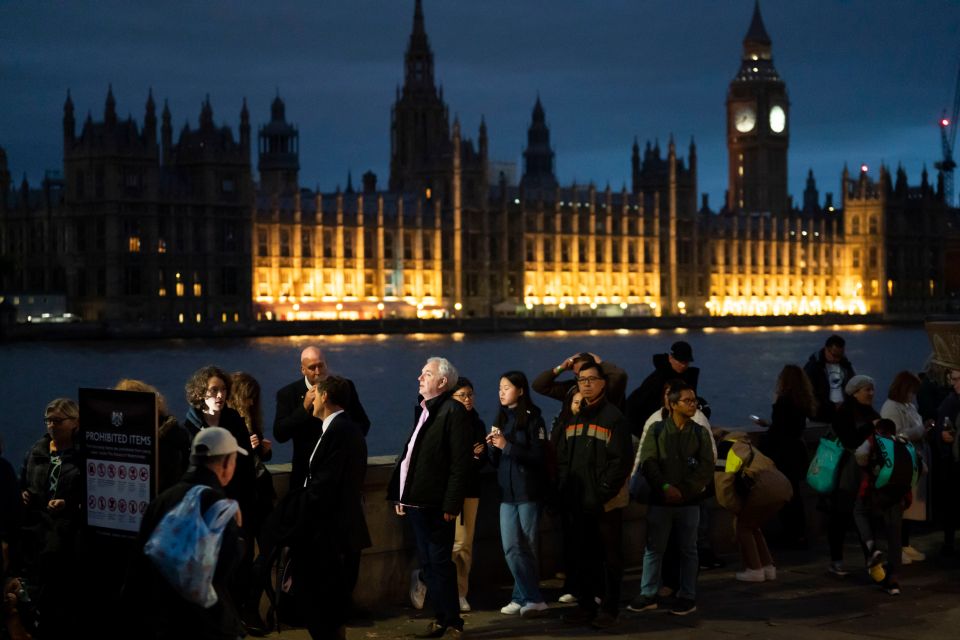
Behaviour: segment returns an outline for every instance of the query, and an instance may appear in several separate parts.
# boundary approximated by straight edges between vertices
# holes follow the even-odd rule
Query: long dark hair
[[[810,380],[802,368],[793,364],[788,364],[783,367],[777,381],[776,394],[777,398],[785,398],[802,411],[808,416],[815,415],[817,408],[817,401]]]
[[[523,372],[514,370],[503,373],[500,377],[506,379],[515,387],[522,390],[517,405],[513,410],[516,417],[516,429],[521,432],[528,429],[530,418],[540,414],[539,408],[532,402],[529,384],[527,378]],[[507,408],[501,405],[494,423],[498,428],[507,422]]]

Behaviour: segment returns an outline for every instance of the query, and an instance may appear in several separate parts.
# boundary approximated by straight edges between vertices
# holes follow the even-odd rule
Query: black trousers
[[[594,599],[597,594],[601,595],[600,609],[615,616],[619,613],[622,587],[623,566],[624,562],[622,545],[623,537],[622,519],[623,509],[613,509],[602,514],[592,513],[572,513],[571,531],[573,535],[573,545],[578,553],[575,568],[575,583],[579,588],[577,595],[579,607],[590,610],[596,610],[597,606]]]

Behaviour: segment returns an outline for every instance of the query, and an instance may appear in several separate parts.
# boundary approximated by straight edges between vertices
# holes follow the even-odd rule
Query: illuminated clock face
[[[734,125],[737,131],[744,133],[752,131],[756,124],[756,112],[751,106],[743,105],[736,108],[734,115]]]
[[[780,105],[775,105],[770,109],[769,118],[769,125],[771,130],[775,133],[781,133],[784,131],[786,123],[786,115],[783,109]]]

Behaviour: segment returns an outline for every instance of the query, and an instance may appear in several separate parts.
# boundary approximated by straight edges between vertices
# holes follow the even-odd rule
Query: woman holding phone
[[[508,615],[519,614],[525,618],[540,615],[549,608],[539,590],[538,545],[538,525],[544,492],[546,437],[546,428],[539,409],[532,403],[528,381],[521,371],[508,371],[501,376],[499,387],[500,409],[491,432],[487,437],[491,465],[498,469],[498,482],[501,488],[500,529],[506,561],[515,580],[511,601],[500,612]]]

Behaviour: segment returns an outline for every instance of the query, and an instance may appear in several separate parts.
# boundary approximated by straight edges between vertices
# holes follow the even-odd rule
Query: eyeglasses
[[[951,383],[960,381],[960,374],[956,375],[952,374],[948,376],[948,379]]]
[[[72,419],[68,417],[63,417],[45,416],[44,419],[45,424],[57,426],[64,422],[64,421]]]
[[[696,398],[682,398],[677,401],[677,403],[681,403],[689,405],[694,405],[698,404]]]
[[[219,395],[225,397],[227,394],[227,390],[223,387],[211,387],[206,390],[206,396],[211,398]]]
[[[595,376],[587,376],[583,377],[579,377],[575,380],[580,384],[594,384],[604,379]]]
[[[459,400],[467,400],[475,398],[475,393],[471,392],[462,392],[453,394],[453,397]]]

